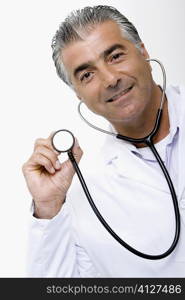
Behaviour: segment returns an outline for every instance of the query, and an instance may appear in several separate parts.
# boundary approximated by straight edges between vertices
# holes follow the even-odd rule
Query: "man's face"
[[[87,106],[90,110],[104,117],[114,125],[121,123],[128,124],[141,116],[143,112],[149,108],[149,104],[152,99],[152,89],[153,83],[150,66],[146,59],[148,55],[144,45],[141,46],[141,50],[137,49],[133,43],[125,39],[118,25],[112,21],[107,21],[102,24],[98,24],[90,32],[83,35],[83,40],[73,42],[66,47],[62,52],[63,61],[69,76],[77,95]]]

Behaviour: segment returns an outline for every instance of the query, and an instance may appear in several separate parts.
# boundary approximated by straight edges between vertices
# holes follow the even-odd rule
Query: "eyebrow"
[[[100,55],[100,58],[104,58],[104,59],[109,55],[115,50],[117,49],[121,49],[123,50],[126,48],[121,44],[115,44],[113,45],[107,49],[103,51]],[[87,62],[82,64],[75,68],[73,73],[74,77],[77,77],[77,74],[82,71],[92,66],[93,64],[93,62],[89,61]]]

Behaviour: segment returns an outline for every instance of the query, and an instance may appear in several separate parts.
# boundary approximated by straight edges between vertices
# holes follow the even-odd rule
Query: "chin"
[[[119,122],[117,123],[124,122],[126,124],[127,124],[134,121],[139,117],[141,113],[138,107],[136,107],[132,105],[129,105],[123,109],[113,116],[109,118],[110,121]]]

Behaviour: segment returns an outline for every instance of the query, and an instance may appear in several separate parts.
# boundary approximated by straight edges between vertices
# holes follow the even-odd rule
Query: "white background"
[[[185,0],[118,0],[106,1],[70,0],[66,1],[60,0],[11,0],[0,1],[0,52],[0,92],[1,108],[0,112],[1,132],[1,151],[0,162],[1,176],[0,219],[0,277],[26,277],[25,264],[27,232],[31,197],[27,190],[21,169],[22,164],[28,159],[32,152],[35,139],[39,137],[47,137],[51,131],[63,128],[67,128],[73,131],[78,138],[85,153],[84,157],[87,162],[88,158],[92,158],[103,142],[104,136],[83,124],[76,112],[78,101],[72,91],[57,77],[51,57],[51,40],[60,23],[69,12],[73,9],[89,5],[105,4],[114,6],[129,18],[137,28],[143,41],[151,56],[160,59],[166,67],[168,84],[185,84],[185,39],[184,35],[185,29]],[[92,167],[89,159],[88,166]]]

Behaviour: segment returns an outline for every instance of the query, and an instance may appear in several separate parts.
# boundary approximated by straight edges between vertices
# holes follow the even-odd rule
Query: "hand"
[[[49,219],[55,216],[61,208],[65,200],[66,195],[69,188],[72,182],[73,177],[75,173],[74,169],[70,160],[68,159],[61,164],[58,159],[59,153],[52,148],[51,140],[53,133],[46,139],[37,139],[34,146],[34,151],[28,161],[23,165],[22,170],[25,177],[28,188],[33,198],[35,206],[35,216],[39,218],[45,218]],[[78,163],[82,156],[83,152],[78,144],[77,139],[75,139],[75,144],[72,151],[75,158]]]

